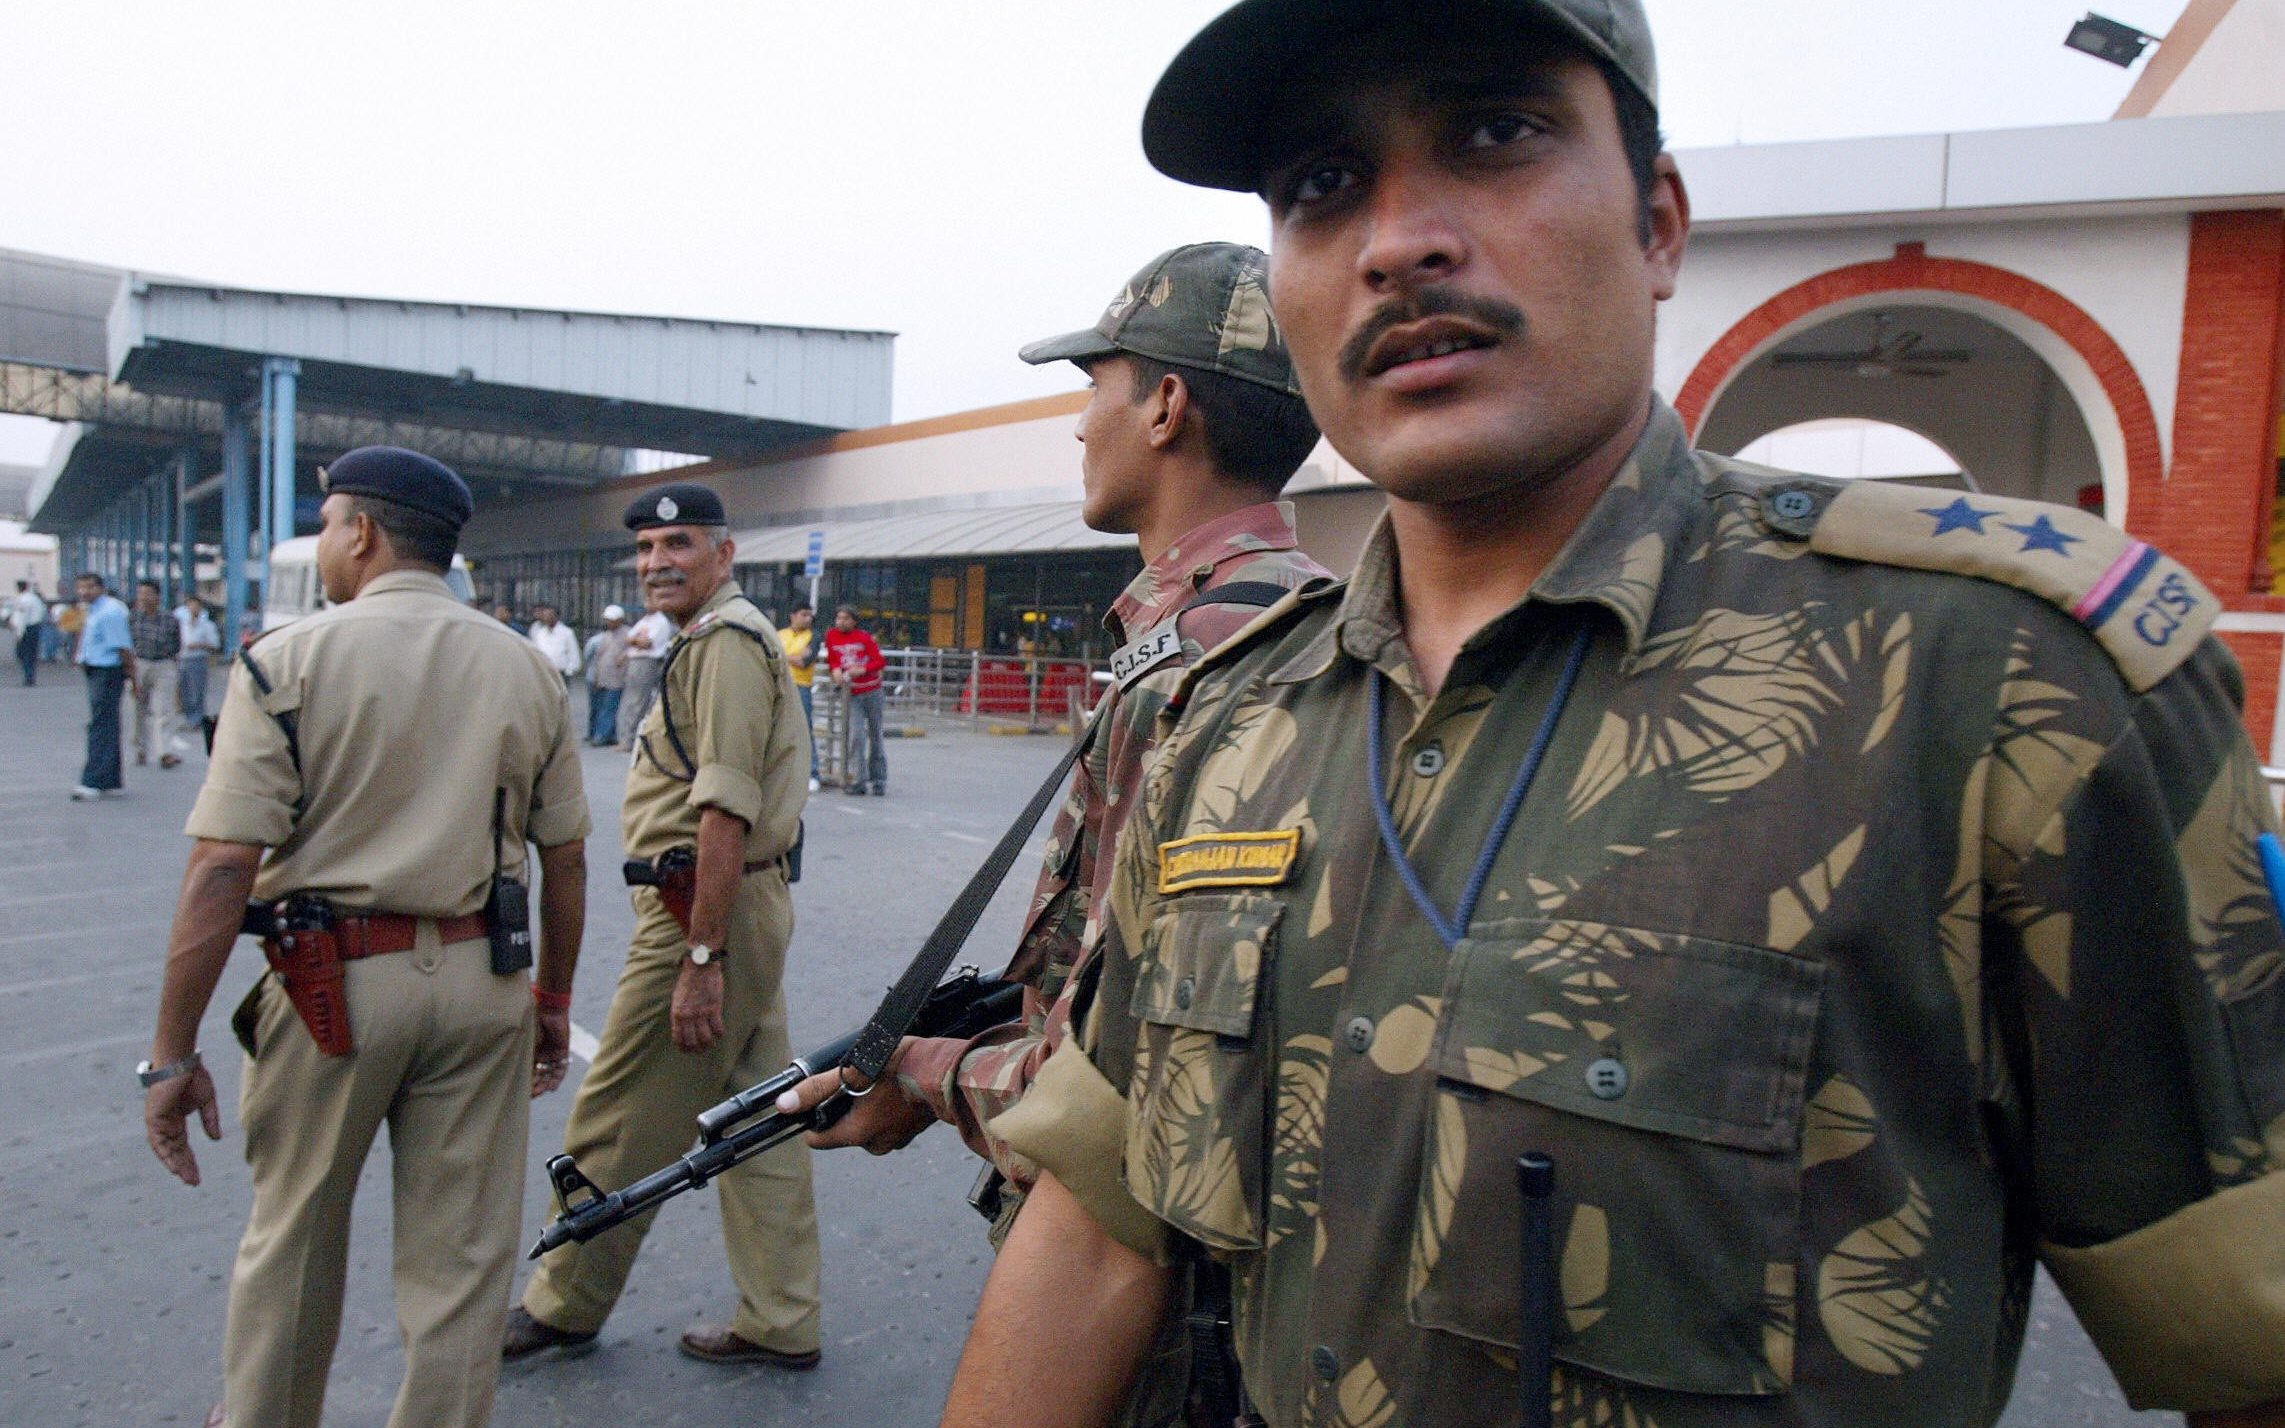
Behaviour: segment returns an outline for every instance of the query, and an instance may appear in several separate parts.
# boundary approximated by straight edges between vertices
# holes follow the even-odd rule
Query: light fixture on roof
[[[2159,37],[2090,11],[2073,26],[2065,42],[2067,47],[2124,68],[2133,65]]]

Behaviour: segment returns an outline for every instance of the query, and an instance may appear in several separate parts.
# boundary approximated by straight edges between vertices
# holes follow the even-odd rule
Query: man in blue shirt
[[[87,571],[76,578],[77,597],[88,612],[77,659],[84,669],[89,705],[86,763],[79,783],[70,796],[76,801],[87,801],[122,791],[121,705],[125,687],[138,675],[126,606],[108,593],[102,576]]]

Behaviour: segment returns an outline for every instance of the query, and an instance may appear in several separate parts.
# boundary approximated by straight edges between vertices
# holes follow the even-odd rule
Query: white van
[[[262,630],[268,631],[324,608],[326,603],[315,563],[318,536],[294,537],[273,548],[270,558],[271,578],[262,615]],[[445,581],[455,597],[465,603],[473,598],[473,585],[466,560],[456,553]]]

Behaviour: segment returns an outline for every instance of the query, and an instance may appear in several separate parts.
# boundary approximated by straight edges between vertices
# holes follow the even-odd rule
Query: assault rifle
[[[813,1075],[843,1066],[860,1038],[860,1027],[794,1060],[785,1070],[707,1109],[698,1116],[699,1144],[675,1162],[617,1191],[604,1192],[579,1170],[572,1156],[558,1154],[546,1166],[560,1213],[543,1231],[528,1256],[534,1259],[566,1243],[585,1242],[681,1194],[700,1187],[734,1167],[803,1132],[831,1127],[851,1108],[848,1093],[839,1091],[807,1114],[789,1115],[776,1110],[777,1097]],[[923,1001],[911,1035],[968,1038],[1020,1016],[1023,988],[1019,983],[982,976],[967,967],[934,988]]]

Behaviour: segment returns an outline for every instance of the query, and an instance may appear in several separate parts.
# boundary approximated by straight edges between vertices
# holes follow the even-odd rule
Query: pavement
[[[220,1392],[219,1349],[228,1273],[250,1203],[227,1015],[262,968],[258,950],[242,942],[212,1003],[202,1037],[223,1097],[224,1141],[194,1140],[206,1183],[189,1190],[163,1172],[146,1147],[132,1067],[148,1050],[169,922],[188,846],[179,834],[204,768],[197,754],[175,771],[129,768],[125,796],[84,806],[65,799],[80,766],[85,697],[76,673],[46,666],[39,688],[0,687],[0,1381],[6,1421],[27,1426],[197,1424]],[[940,1128],[886,1163],[850,1150],[816,1157],[824,1258],[824,1364],[809,1374],[695,1364],[676,1352],[675,1337],[696,1322],[722,1323],[733,1306],[711,1189],[665,1207],[597,1352],[578,1360],[508,1369],[493,1421],[508,1428],[636,1422],[670,1428],[731,1420],[874,1428],[934,1424],[990,1261],[983,1223],[963,1202],[978,1163]],[[1060,741],[943,730],[890,743],[887,799],[813,796],[787,988],[794,1043],[807,1046],[860,1022],[1061,751]],[[378,1146],[360,1181],[345,1313],[325,1422],[345,1428],[385,1424],[403,1366],[391,1300],[388,1154]],[[2008,1428],[2180,1423],[2176,1414],[2132,1414],[2053,1287],[2042,1278]],[[598,826],[590,843],[590,913],[572,1018],[590,1033],[602,1024],[633,921],[615,878],[625,755],[588,749],[582,759]],[[524,1220],[527,1242],[551,1212],[540,1164],[560,1146],[572,1086],[535,1102]],[[994,969],[1012,946],[1042,834],[977,929],[966,959]]]

